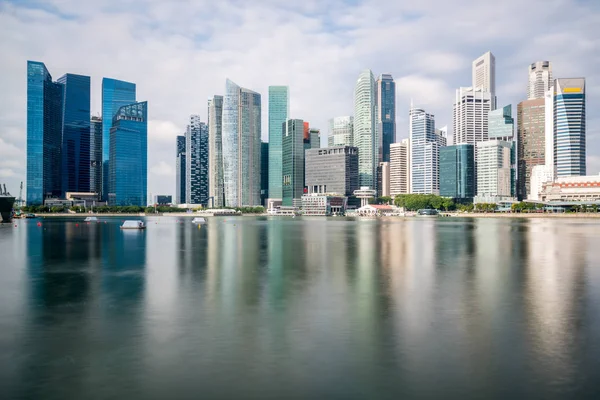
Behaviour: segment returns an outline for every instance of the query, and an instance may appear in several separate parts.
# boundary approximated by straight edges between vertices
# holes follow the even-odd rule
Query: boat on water
[[[439,216],[439,212],[435,209],[421,209],[417,211],[417,216],[428,217],[435,217]]]
[[[205,218],[201,217],[194,217],[192,221],[193,224],[206,224],[206,222]]]
[[[84,222],[97,222],[98,220],[98,218],[96,217],[90,216],[85,218]]]
[[[141,230],[146,228],[146,227],[143,221],[137,220],[126,220],[120,228],[123,229],[132,229]]]
[[[0,186],[0,210],[1,218],[2,222],[11,222],[14,203],[15,201],[15,197],[11,196],[7,190],[5,185]],[[3,186],[3,191],[2,189]]]
[[[32,213],[29,213],[25,215],[26,220],[27,219],[31,219],[36,218],[36,215]]]

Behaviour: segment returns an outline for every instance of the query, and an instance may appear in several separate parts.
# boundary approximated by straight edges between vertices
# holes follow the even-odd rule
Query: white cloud
[[[11,177],[15,176],[15,172],[11,169],[7,168],[0,168],[0,177],[4,178],[7,177]]]

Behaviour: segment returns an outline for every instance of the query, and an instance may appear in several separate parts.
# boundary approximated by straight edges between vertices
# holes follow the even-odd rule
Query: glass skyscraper
[[[216,95],[211,99],[209,99],[208,104],[209,153],[209,199],[212,198],[212,204],[215,208],[224,206],[223,165],[222,130],[223,104],[223,96]]]
[[[440,160],[439,164],[440,174],[440,196],[449,197],[466,201],[471,201],[475,195],[475,163],[474,146],[471,144],[459,144],[440,148]]]
[[[283,195],[282,188],[282,127],[288,118],[289,112],[289,90],[287,86],[270,86],[269,89],[269,153],[269,179],[268,188],[269,198],[278,199],[282,199]]]
[[[554,91],[554,162],[557,177],[582,176],[586,175],[586,127],[585,78],[580,78],[555,79]]]
[[[176,204],[182,204],[186,202],[186,136],[177,136],[176,141],[176,148],[177,146],[176,155]]]
[[[103,124],[102,128],[103,146],[102,161],[103,163],[103,199],[107,200],[110,182],[109,174],[110,142],[110,134],[114,117],[119,109],[123,106],[129,105],[136,102],[136,84],[109,78],[103,78],[102,83],[102,110]],[[105,182],[109,182],[109,185],[104,184]]]
[[[227,78],[225,95],[223,101],[222,134],[223,166],[225,201],[225,205],[229,207],[252,206],[260,206],[261,128],[261,96],[257,93],[239,86]]]
[[[126,206],[130,205],[141,206],[147,206],[147,102],[140,102],[120,107],[113,118],[110,134],[109,187],[109,205]]]
[[[390,162],[390,144],[395,142],[395,133],[396,129],[395,118],[395,83],[391,74],[381,74],[376,83],[377,119],[377,129],[379,158],[379,162]]]
[[[208,136],[208,128],[206,124],[200,121],[200,115],[192,115],[190,118],[190,123],[187,128],[185,141],[186,145],[186,203],[191,204],[199,204],[206,205],[208,201],[208,195],[209,191],[208,184],[209,177],[208,168],[208,147],[209,143]]]
[[[282,125],[283,139],[283,164],[282,168],[283,184],[283,191],[282,206],[294,206],[294,200],[298,203],[302,197],[304,186],[304,163],[305,151],[303,141],[304,124],[302,119],[289,119]]]
[[[328,147],[345,146],[353,146],[353,130],[354,120],[353,116],[343,116],[339,117],[336,117],[329,120],[328,143]]]
[[[90,191],[101,195],[102,191],[102,118],[92,115],[90,125]]]
[[[46,197],[59,197],[61,193],[61,157],[63,98],[63,85],[52,81],[52,77],[43,63],[28,60],[27,65],[27,205],[42,205]]]
[[[269,172],[269,155],[268,151],[269,147],[269,142],[262,142],[261,145],[261,204],[265,205],[266,200],[268,197],[268,188],[269,180],[268,182]]]
[[[507,105],[507,106],[488,112],[488,140],[497,140],[512,141],[514,136],[514,120],[512,116],[512,105]]]
[[[63,95],[62,155],[62,197],[68,192],[90,192],[90,167],[91,163],[90,152],[91,148],[90,135],[90,77],[72,74],[65,74],[57,80],[64,86]]]
[[[361,187],[363,186],[376,189],[376,181],[375,176],[378,157],[378,144],[376,130],[376,120],[375,81],[372,71],[367,69],[362,72],[357,80],[355,88],[354,99],[355,113],[354,118],[353,143],[359,150],[359,183]]]
[[[410,174],[411,182],[411,193],[420,194],[439,194],[439,155],[440,141],[439,137],[436,133],[434,115],[426,113],[423,109],[410,108],[409,125],[411,149],[410,159],[411,161],[411,170]]]

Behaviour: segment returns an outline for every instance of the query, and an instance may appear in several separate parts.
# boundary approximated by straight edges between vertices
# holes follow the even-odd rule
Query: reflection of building
[[[585,98],[585,78],[569,78],[567,79],[556,79],[554,86],[554,153],[554,160],[557,177],[580,176],[586,175],[586,131]]]
[[[302,211],[304,215],[317,215],[326,216],[334,214],[343,214],[347,207],[347,198],[342,196],[335,196],[315,194],[306,194],[302,196]]]
[[[345,146],[353,146],[353,130],[354,120],[353,116],[343,116],[339,117],[336,117],[329,120],[328,143],[328,147]]]
[[[403,139],[401,143],[394,143],[390,145],[390,195],[394,197],[399,194],[409,194],[410,171],[409,150],[410,152],[409,139]]]
[[[477,143],[477,196],[475,202],[487,202],[491,203],[512,198],[512,176],[513,178],[511,157],[512,143],[498,140],[491,140]]]
[[[376,117],[378,150],[378,162],[390,162],[390,145],[395,142],[395,132],[396,128],[395,119],[395,83],[391,74],[381,74],[376,83],[376,105],[377,113]]]
[[[304,187],[304,153],[303,134],[304,124],[302,120],[298,119],[288,119],[283,125],[283,129],[284,135],[282,141],[283,157],[282,155],[283,164],[282,168],[283,186],[283,197],[282,202],[283,206],[293,206],[300,202]]]
[[[269,175],[268,192],[270,198],[281,200],[283,198],[282,189],[282,167],[283,163],[282,154],[283,132],[282,127],[289,115],[289,88],[286,86],[269,86],[269,103],[268,114],[269,124],[268,128],[269,132]]]
[[[375,188],[376,182],[375,176],[378,157],[378,147],[376,131],[375,114],[376,109],[375,98],[375,80],[371,70],[364,70],[359,76],[355,86],[354,101],[355,106],[353,136],[353,143],[359,150],[359,185]]]
[[[313,149],[305,151],[305,168],[306,184],[309,193],[334,193],[347,196],[351,196],[354,191],[358,188],[358,151],[357,147],[341,146],[318,149]]]
[[[475,196],[475,174],[474,151],[474,146],[470,144],[457,144],[459,145],[448,146],[440,149],[440,196],[462,199],[469,201]]]

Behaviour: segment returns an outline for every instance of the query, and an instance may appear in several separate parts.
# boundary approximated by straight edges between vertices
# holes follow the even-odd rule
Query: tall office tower
[[[269,142],[261,142],[261,205],[266,206],[266,201],[268,197],[268,188],[269,180],[268,182],[269,170],[269,152],[268,154],[269,146]]]
[[[527,91],[529,100],[533,99],[544,98],[545,94],[549,90],[553,83],[552,74],[552,67],[550,61],[538,61],[531,64],[528,68],[529,81]]]
[[[305,167],[306,185],[309,193],[334,194],[345,196],[352,196],[354,191],[359,189],[358,176],[358,148],[349,146],[335,146],[337,147],[316,148],[305,151]]]
[[[527,200],[541,200],[540,193],[543,189],[544,183],[549,182],[554,180],[556,174],[554,162],[554,87],[550,87],[550,89],[546,91],[544,99],[544,144],[544,163],[535,165],[531,168],[529,180],[529,186],[526,192]],[[518,192],[521,197],[522,189]],[[522,183],[519,177],[519,185]],[[519,158],[520,161],[520,153]]]
[[[445,147],[440,149],[440,196],[455,198],[460,202],[471,202],[475,194],[476,185],[475,182],[475,161],[474,146],[471,144],[460,144]]]
[[[377,196],[379,197],[386,196],[390,196],[390,162],[379,162],[377,170]]]
[[[517,174],[518,178],[517,187],[517,197],[521,200],[531,198],[531,180],[534,166],[540,166],[545,164],[545,112],[545,98],[540,98],[523,101],[517,105]]]
[[[176,197],[175,204],[182,204],[186,202],[186,137],[182,135],[176,138]]]
[[[343,116],[339,117],[336,117],[329,120],[328,143],[328,147],[343,146],[353,146],[353,130],[354,120],[353,116]]]
[[[409,115],[409,124],[411,151],[411,170],[410,174],[411,184],[411,193],[424,194],[439,194],[439,155],[440,141],[439,137],[436,133],[434,115],[426,113],[423,109],[411,108]]]
[[[210,205],[217,208],[225,206],[224,198],[223,164],[222,129],[223,105],[223,96],[215,95],[213,98],[208,100],[208,118],[209,140],[209,199],[212,198]]]
[[[227,78],[226,83],[226,93],[223,100],[222,138],[225,205],[229,207],[254,206],[260,205],[261,124],[261,96],[257,93],[239,86]]]
[[[110,183],[109,173],[110,145],[110,133],[114,117],[119,109],[123,106],[136,103],[136,84],[109,78],[103,78],[102,83],[102,109],[103,127],[102,125],[103,149],[102,162],[103,172],[102,199],[107,201]]]
[[[187,127],[186,134],[186,203],[191,204],[196,204],[207,205],[209,194],[208,185],[209,177],[208,168],[209,170],[208,149],[209,144],[208,135],[208,128],[206,124],[200,121],[200,115],[192,115],[190,118],[190,123]]]
[[[378,144],[376,132],[376,114],[375,91],[375,80],[371,70],[364,70],[359,76],[356,84],[354,98],[355,109],[354,122],[353,143],[359,150],[359,183],[361,187],[369,187],[376,190],[376,169],[378,157]]]
[[[311,147],[311,142],[309,130],[310,130],[309,126],[309,122],[305,121],[303,123],[303,143],[304,149],[310,149]]]
[[[63,85],[54,81],[43,62],[27,61],[27,205],[42,205],[46,197],[59,197],[61,193],[61,155],[62,133],[63,99]]]
[[[62,185],[62,197],[68,192],[90,192],[90,77],[72,74],[65,74],[56,81],[64,85],[63,94],[63,115],[62,138],[62,175],[61,179]]]
[[[140,102],[120,107],[114,115],[110,131],[109,188],[108,204],[119,206],[147,206],[147,200],[147,102]]]
[[[403,139],[401,143],[392,143],[390,146],[390,195],[393,197],[400,194],[409,194],[410,169],[409,152],[410,152],[409,139]]]
[[[514,135],[514,120],[512,116],[512,108],[511,104],[506,106],[489,112],[488,117],[488,139],[492,140],[513,141]]]
[[[472,62],[472,86],[474,90],[480,89],[481,91],[490,93],[491,105],[491,110],[495,110],[497,102],[496,97],[495,60],[494,55],[489,51],[484,54]]]
[[[310,128],[309,131],[310,149],[320,148],[320,130],[316,128]]]
[[[474,145],[478,142],[488,140],[488,112],[496,107],[492,107],[492,95],[488,92],[477,89],[461,87],[457,89],[453,112],[454,144],[461,144],[465,143]]]
[[[269,86],[269,159],[269,182],[268,186],[269,198],[280,200],[283,198],[282,186],[282,126],[288,118],[289,114],[289,88],[286,86]]]
[[[90,123],[90,191],[101,195],[102,191],[102,118],[97,116],[92,116]]]
[[[481,202],[490,203],[508,199],[513,197],[512,186],[512,164],[511,159],[512,147],[512,143],[498,140],[491,140],[477,143],[477,196],[475,202]]]
[[[585,78],[562,78],[554,81],[554,161],[557,177],[586,176],[586,127]]]
[[[282,170],[283,182],[283,191],[282,206],[294,206],[299,204],[303,193],[304,185],[304,150],[303,138],[304,124],[302,120],[298,119],[289,119],[282,125],[283,141],[283,152],[282,156],[283,162]]]
[[[435,130],[436,138],[440,147],[444,147],[448,145],[447,125],[443,127]]]
[[[390,162],[390,145],[395,142],[396,128],[395,119],[395,83],[391,74],[381,74],[376,83],[376,103],[377,115],[376,124],[377,128],[378,154],[379,162]]]

